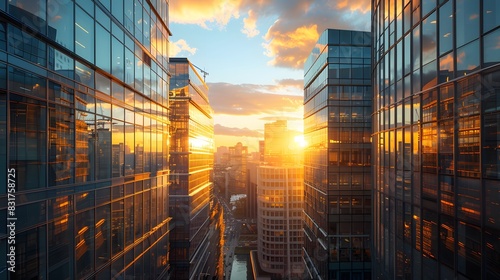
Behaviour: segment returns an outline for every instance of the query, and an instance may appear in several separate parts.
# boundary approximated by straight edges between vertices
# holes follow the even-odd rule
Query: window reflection
[[[484,31],[485,33],[494,28],[498,27],[500,24],[500,4],[498,1],[486,0],[488,1],[483,1],[483,21]]]
[[[477,69],[480,65],[479,41],[480,40],[476,40],[458,49],[457,48],[456,59],[457,67],[456,72],[457,70],[457,76],[462,76],[467,75],[467,73],[471,72]]]
[[[10,157],[10,165],[15,168],[18,175],[17,191],[46,187],[46,163],[47,159],[46,155],[47,147],[47,122],[46,124],[47,111],[46,104],[29,98],[11,94],[10,99]]]
[[[87,86],[91,88],[94,88],[94,70],[78,61],[76,61],[75,66],[75,80],[82,83]]]
[[[49,186],[59,185],[72,183],[74,180],[75,149],[74,144],[74,121],[72,112],[69,108],[58,105],[51,105],[49,112],[49,182]]]
[[[49,35],[53,40],[69,50],[73,51],[75,42],[73,33],[75,25],[74,20],[73,10],[74,4],[72,1],[67,1],[63,4],[58,1],[54,0],[48,0],[47,4],[51,11],[48,13]],[[57,7],[55,8],[50,8],[51,7]]]
[[[475,0],[456,0],[456,42],[457,48],[479,37],[479,2]]]
[[[112,143],[112,177],[119,177],[124,175],[125,165],[125,126],[123,121],[114,120],[113,124]]]
[[[38,31],[43,34],[46,34],[46,10],[47,12],[46,0],[9,0],[8,10],[9,14],[20,20],[25,24]]]
[[[447,3],[442,6],[439,10],[439,50],[440,55],[445,53],[451,49],[453,45],[453,20],[452,1],[448,1]]]
[[[425,19],[422,23],[422,65],[424,65],[436,58],[437,48],[437,34],[436,30],[437,28],[436,13],[433,13]]]
[[[47,48],[46,43],[38,39],[27,32],[11,25],[9,25],[9,33],[8,40],[9,52],[25,59],[39,65],[46,66],[47,62],[46,53]]]
[[[111,49],[111,37],[109,32],[99,24],[96,24],[95,29],[96,29],[95,33],[95,37],[96,45],[98,48],[95,59],[96,59],[96,65],[108,73],[111,73],[111,63],[110,59]]]
[[[112,230],[111,237],[111,245],[112,255],[114,256],[118,253],[122,251],[124,247],[124,204],[123,199],[121,199],[112,203],[112,219],[111,232]]]
[[[96,149],[96,162],[95,164],[96,178],[101,179],[105,179],[111,177],[111,146],[112,148],[111,139],[111,122],[109,118],[104,118],[99,115],[96,121],[96,127],[94,132],[93,130],[93,137],[95,137]]]
[[[487,66],[495,64],[500,62],[500,29],[497,29],[497,30],[485,36],[484,35],[483,53],[485,66]]]
[[[442,56],[439,60],[439,82],[446,82],[454,78],[454,52],[451,52],[446,55]]]
[[[76,6],[75,12],[76,10],[75,23],[75,50],[77,54],[81,56],[88,61],[92,63],[94,62],[94,50],[95,46],[94,41],[94,20],[84,11],[80,8]]]
[[[81,277],[87,274],[94,269],[94,219],[93,210],[89,210],[78,214],[75,217],[75,231],[76,233],[75,238],[74,249],[76,265],[75,268],[77,277]]]

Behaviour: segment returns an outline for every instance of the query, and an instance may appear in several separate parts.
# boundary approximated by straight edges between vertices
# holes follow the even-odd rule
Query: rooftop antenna
[[[205,81],[206,76],[207,76],[210,74],[204,70],[193,64],[192,65],[200,71],[203,75],[204,83]]]

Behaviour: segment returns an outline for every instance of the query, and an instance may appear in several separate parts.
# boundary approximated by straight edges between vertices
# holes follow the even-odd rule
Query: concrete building
[[[288,130],[286,121],[277,121],[265,125],[265,137],[264,141],[265,151],[264,162],[257,169],[257,226],[258,230],[257,251],[258,260],[261,269],[277,278],[301,278],[304,271],[302,255],[303,237],[302,223],[303,219],[303,167],[300,160],[301,151],[293,148],[292,144],[293,140],[292,133]]]

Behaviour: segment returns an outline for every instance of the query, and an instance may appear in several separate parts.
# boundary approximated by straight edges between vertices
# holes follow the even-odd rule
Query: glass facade
[[[208,98],[208,88],[191,63],[185,58],[170,58],[171,87],[169,100],[170,104],[170,118],[172,129],[170,152],[171,185],[170,190],[170,214],[173,219],[174,227],[171,234],[170,257],[172,268],[172,279],[198,279],[201,274],[207,275],[207,267],[216,268],[216,258],[209,259],[210,253],[208,248],[211,235],[215,233],[210,230],[210,221],[211,209],[210,204],[213,188],[210,176],[213,168],[214,136],[212,112]]]
[[[372,0],[374,62],[373,72],[374,102],[373,128],[374,170],[374,246],[375,276],[379,279],[500,279],[500,228],[498,224],[500,179],[499,125],[500,111],[497,95],[500,91],[500,58],[497,45],[500,40],[500,2],[487,0],[418,0]]]
[[[310,276],[314,279],[371,279],[371,269],[370,235],[371,229],[371,124],[372,102],[371,71],[371,37],[369,32],[328,29],[323,32],[306,62],[304,70],[304,137],[308,145],[304,152],[304,260]]]
[[[168,1],[84,1],[19,0],[0,2],[0,169],[0,181],[7,182],[6,168],[16,169],[16,271],[8,275],[6,269],[0,270],[0,279],[106,279],[129,278],[139,274],[151,279],[167,278],[169,221],[168,210],[168,138],[169,132],[168,109]],[[0,228],[0,262],[6,263],[8,243],[6,228],[4,223]],[[7,215],[7,188],[0,188],[2,221]]]

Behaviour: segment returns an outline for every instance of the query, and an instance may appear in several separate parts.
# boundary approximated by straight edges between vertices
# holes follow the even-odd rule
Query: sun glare
[[[303,135],[299,135],[297,136],[294,137],[295,144],[296,142],[298,146],[302,148],[306,147],[307,145],[307,143],[304,138]]]

